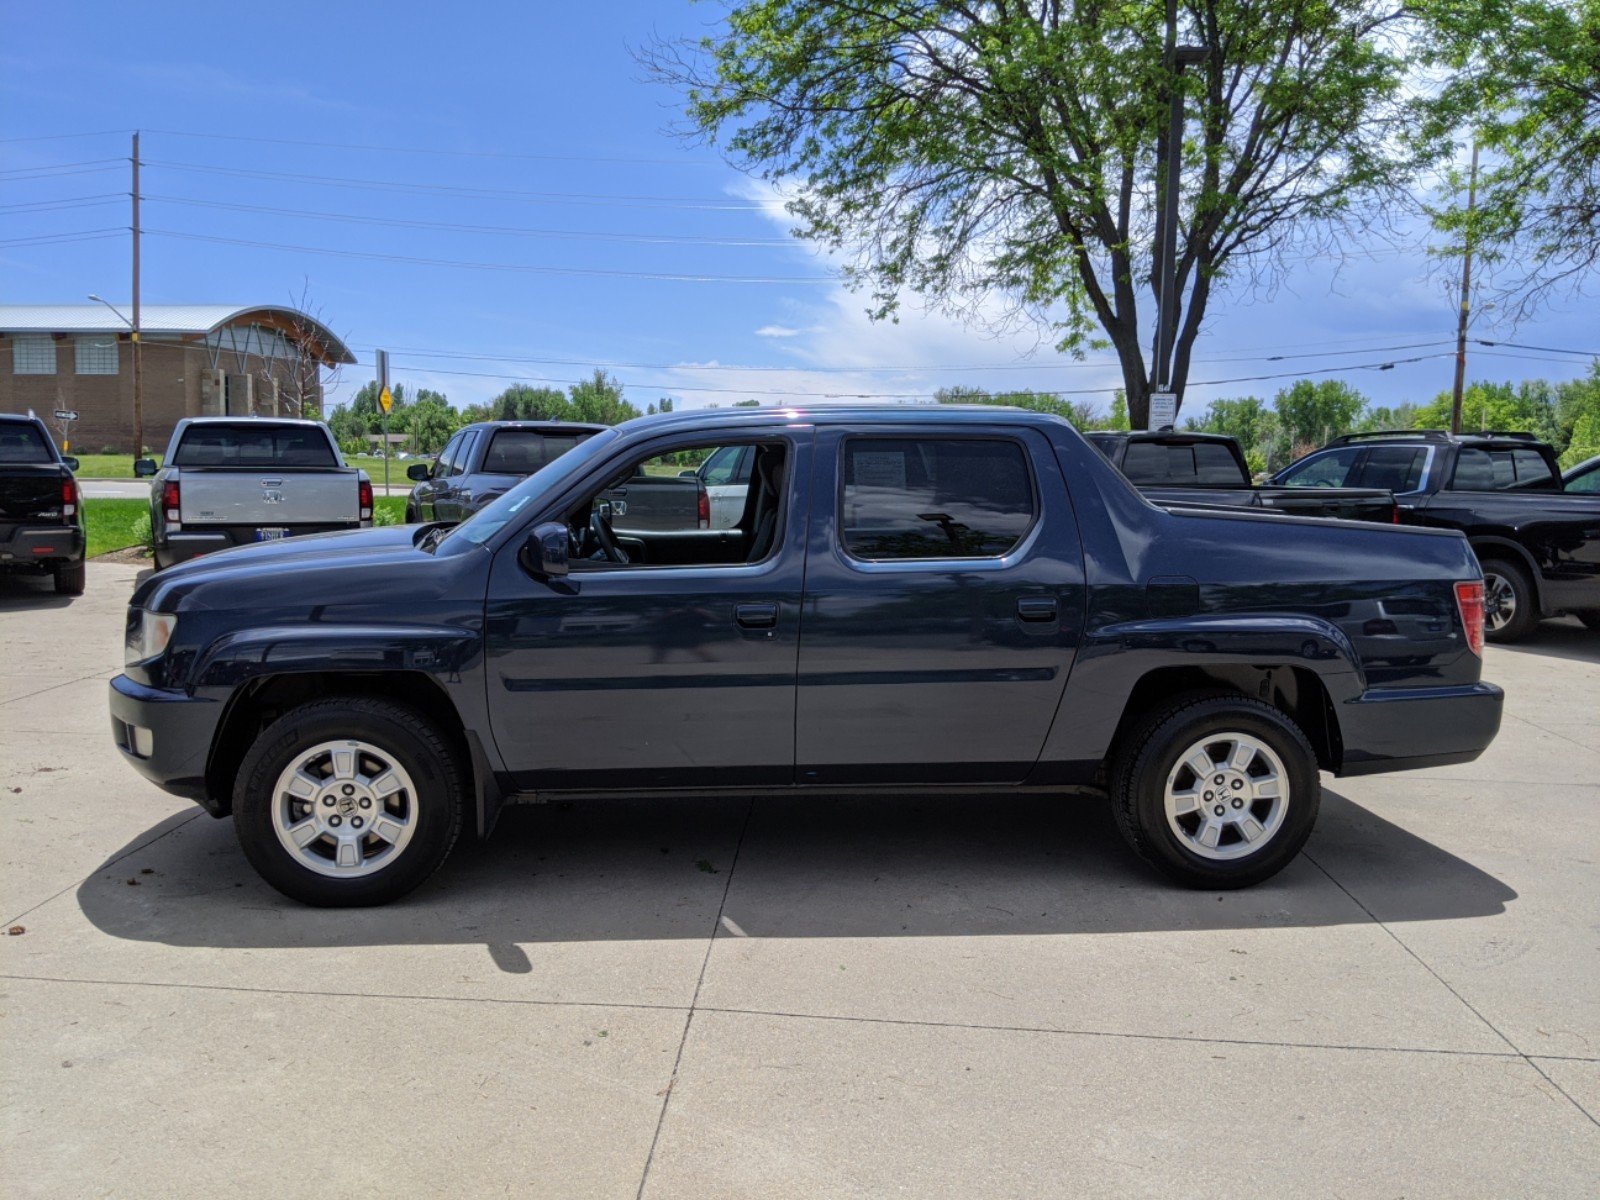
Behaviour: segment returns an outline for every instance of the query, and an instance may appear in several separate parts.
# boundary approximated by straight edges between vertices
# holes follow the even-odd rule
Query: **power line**
[[[94,131],[78,133],[64,133],[18,137],[12,137],[0,139],[0,144],[5,144],[51,140],[56,140],[108,136],[114,134],[126,134],[131,131],[124,129]]]
[[[185,197],[145,194],[144,200],[233,211],[267,214],[378,226],[485,234],[563,239],[738,247],[778,247],[799,245],[793,239],[783,238],[760,239],[716,238],[685,235],[614,233],[426,221],[204,200]]]
[[[0,205],[0,211],[8,211],[23,215],[35,212],[62,210],[72,208],[93,207],[125,202],[127,198],[126,194],[110,193],[104,193],[83,197],[72,197],[46,201],[22,202]]]
[[[150,228],[143,231],[153,235],[219,244],[225,244],[298,253],[420,265],[505,272],[649,280],[653,281],[731,284],[817,284],[834,282],[829,276],[738,276],[668,273],[471,261],[400,255],[250,240]]]
[[[531,161],[580,162],[708,167],[724,167],[723,163],[707,160],[684,160],[663,158],[510,152],[349,143],[156,129],[146,129],[141,132],[167,136],[353,151]]]
[[[15,246],[60,244],[70,242],[96,240],[107,237],[120,236],[128,232],[127,227],[109,227],[105,229],[67,232],[8,239],[0,239],[0,245]]]
[[[144,165],[176,170],[234,177],[366,190],[446,195],[460,197],[512,200],[534,203],[561,203],[578,202],[625,207],[646,207],[725,212],[759,212],[764,210],[760,205],[728,203],[708,198],[572,193],[391,181],[377,181],[335,176],[264,171],[161,160],[146,159]]]
[[[108,163],[126,163],[126,158],[104,158],[92,160],[86,160],[64,163],[41,164],[32,167],[4,169],[0,171],[0,176],[15,176],[40,172],[49,172],[71,168],[76,168]]]
[[[1581,350],[1535,346],[1512,342],[1499,342],[1481,339],[1474,339],[1479,345],[1487,347],[1502,347],[1564,355],[1574,355],[1582,357],[1600,357],[1600,350]]]
[[[121,165],[113,165],[65,170],[52,170],[42,173],[12,178],[0,178],[0,186],[15,183],[31,182],[43,179],[94,174],[125,169],[126,163],[124,159]]]
[[[523,363],[542,366],[572,366],[627,370],[686,370],[737,373],[799,372],[853,374],[960,372],[982,373],[1023,370],[1097,370],[1120,369],[1120,364],[1112,359],[1086,361],[991,364],[942,364],[833,366],[793,364],[785,365],[757,365],[666,363],[539,358],[513,354],[476,353],[401,346],[387,346],[392,353],[413,358],[454,360],[489,363]],[[1226,355],[1193,360],[1195,365],[1335,357],[1386,352],[1449,345],[1448,338],[1427,342],[1288,355],[1256,356]]]

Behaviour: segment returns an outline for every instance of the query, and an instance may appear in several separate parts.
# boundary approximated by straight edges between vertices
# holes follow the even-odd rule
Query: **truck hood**
[[[382,588],[387,593],[400,580],[415,581],[440,564],[432,554],[415,547],[421,530],[415,525],[370,528],[288,538],[280,541],[243,546],[196,558],[150,576],[136,589],[130,604],[171,613],[182,609],[257,606],[267,597],[292,603],[300,607],[343,602],[363,586]]]

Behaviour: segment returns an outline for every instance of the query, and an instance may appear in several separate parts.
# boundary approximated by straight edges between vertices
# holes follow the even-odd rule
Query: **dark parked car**
[[[416,482],[406,506],[406,523],[442,521],[457,523],[607,426],[559,422],[493,421],[465,426],[454,435],[431,464],[415,463],[407,468],[407,477]]]
[[[1225,435],[1168,431],[1132,432],[1096,431],[1084,435],[1149,499],[1163,505],[1209,504],[1273,509],[1299,515],[1399,523],[1393,493],[1380,487],[1320,487],[1314,492],[1284,487],[1258,487],[1253,485],[1247,462],[1236,439]]]
[[[85,537],[80,490],[73,474],[79,465],[75,458],[60,455],[44,423],[35,417],[0,413],[0,571],[51,574],[57,594],[81,595],[85,586]]]
[[[1344,436],[1282,470],[1272,482],[1289,487],[1321,487],[1324,481],[1388,487],[1395,493],[1403,523],[1459,530],[1467,536],[1486,574],[1487,635],[1491,641],[1512,642],[1528,635],[1541,617],[1575,613],[1591,628],[1600,627],[1600,495],[1563,485],[1553,448],[1528,433],[1493,432],[1455,436],[1441,431],[1395,431]]]
[[[1481,680],[1483,576],[1460,533],[1252,513],[1153,507],[1061,418],[992,408],[836,407],[691,412],[637,421],[598,434],[457,526],[377,528],[194,561],[142,583],[128,608],[126,670],[110,684],[112,731],[130,765],[165,789],[233,819],[247,858],[284,894],[323,906],[381,903],[413,889],[441,864],[464,825],[486,835],[505,803],[661,793],[799,794],[918,789],[1105,794],[1131,847],[1185,885],[1232,889],[1270,877],[1298,854],[1318,814],[1320,771],[1349,775],[1472,761],[1499,729],[1502,692]],[[638,534],[627,552],[610,521],[605,493],[642,464],[740,443],[756,448],[744,509],[734,526]]]

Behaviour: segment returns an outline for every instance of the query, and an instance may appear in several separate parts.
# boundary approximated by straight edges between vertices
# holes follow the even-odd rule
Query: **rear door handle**
[[[1043,622],[1054,621],[1058,614],[1058,604],[1054,597],[1023,597],[1017,601],[1016,607],[1017,615],[1021,620],[1029,622]]]
[[[748,629],[770,629],[776,627],[778,619],[778,605],[774,603],[748,603],[736,605],[734,612],[735,620],[740,627]]]

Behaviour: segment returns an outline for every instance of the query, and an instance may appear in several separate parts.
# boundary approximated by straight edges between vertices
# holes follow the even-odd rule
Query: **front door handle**
[[[1056,620],[1058,613],[1058,604],[1054,597],[1023,597],[1017,601],[1016,607],[1017,615],[1021,620],[1029,622],[1047,622]]]
[[[778,605],[774,603],[747,603],[736,605],[734,612],[735,620],[740,627],[748,629],[771,629],[776,627],[778,619]]]

